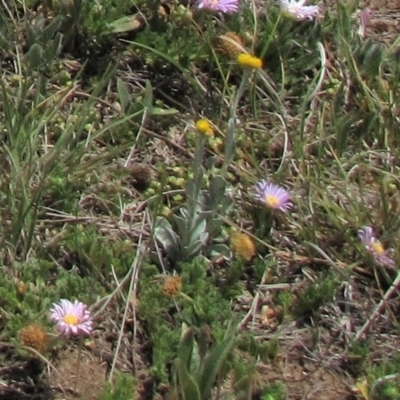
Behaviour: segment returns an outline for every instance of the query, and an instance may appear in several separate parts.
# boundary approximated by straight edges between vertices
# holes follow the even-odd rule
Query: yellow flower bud
[[[261,69],[263,65],[263,63],[261,59],[251,55],[247,53],[242,53],[237,57],[237,61],[240,66],[247,68]]]

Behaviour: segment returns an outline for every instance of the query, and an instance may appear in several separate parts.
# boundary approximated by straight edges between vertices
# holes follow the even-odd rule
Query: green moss
[[[99,395],[99,400],[132,400],[132,394],[135,390],[136,384],[135,378],[127,374],[117,373],[116,378],[113,384],[107,383],[103,393]]]
[[[352,344],[348,351],[347,360],[346,366],[353,375],[359,375],[364,369],[367,365],[368,357],[369,357],[370,349],[367,343],[361,342],[357,342]]]
[[[295,302],[293,305],[292,311],[295,315],[300,316],[309,313],[314,313],[318,312],[319,308],[331,300],[338,285],[339,284],[337,278],[333,274],[329,274],[322,277],[318,280],[310,283],[301,293],[299,293]]]
[[[285,389],[285,385],[280,382],[276,382],[269,385],[264,389],[263,388],[263,393],[261,396],[261,400],[285,400],[286,398]]]
[[[373,365],[367,368],[367,375],[370,388],[370,392],[371,400],[400,400],[400,356],[396,356],[391,359],[385,359],[377,365]]]
[[[113,240],[99,233],[97,227],[80,225],[70,226],[63,231],[59,241],[54,243],[53,248],[47,250],[41,255],[45,257],[49,250],[57,257],[64,268],[68,270],[73,268],[77,268],[82,276],[90,276],[94,279],[108,279],[111,272],[111,265],[118,276],[125,275],[129,269],[134,258],[134,246],[128,239],[123,241],[117,239]]]

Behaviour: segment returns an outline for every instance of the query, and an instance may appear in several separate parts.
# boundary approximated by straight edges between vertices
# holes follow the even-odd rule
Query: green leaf
[[[178,355],[177,366],[180,391],[182,395],[185,400],[200,400],[200,392],[197,384],[194,379],[190,374],[189,369],[191,362],[195,342],[194,339],[194,328],[187,328],[186,324],[183,324],[182,327],[183,333],[180,341],[178,347]]]
[[[221,202],[225,194],[226,182],[221,176],[214,176],[211,181],[209,190],[210,192],[210,207],[213,211],[217,205]]]
[[[124,114],[127,112],[128,108],[131,103],[130,95],[128,90],[124,82],[119,78],[117,80],[117,89],[121,105],[122,110]]]
[[[181,339],[178,346],[178,350],[177,352],[179,360],[183,362],[187,367],[189,367],[194,345],[194,332],[193,328],[186,328],[186,324],[183,324],[183,325],[182,329],[185,330],[182,335]]]
[[[189,373],[187,367],[183,361],[179,359],[178,362],[178,373],[180,390],[182,394],[183,400],[200,400],[202,399],[199,388],[197,384],[193,378]]]
[[[191,179],[189,179],[186,183],[185,192],[188,199],[195,200],[196,202],[198,192],[196,189],[196,187],[194,181]]]
[[[148,80],[146,80],[146,85],[144,97],[144,106],[145,106],[147,110],[151,111],[153,104],[153,89],[150,81]]]
[[[206,242],[208,235],[207,233],[206,233],[201,236],[200,236],[199,240],[190,243],[185,249],[185,258],[189,259],[194,257],[198,255],[201,251]]]
[[[363,64],[363,68],[366,74],[371,78],[375,77],[379,74],[379,70],[382,62],[383,54],[383,50],[381,44],[372,43],[366,50],[365,56]]]
[[[125,16],[114,21],[108,24],[109,32],[112,33],[121,33],[140,29],[144,24],[143,19],[139,14],[134,14],[136,15]]]
[[[43,44],[45,44],[49,42],[58,34],[59,34],[59,30],[61,26],[62,19],[61,16],[57,16],[51,23],[46,26],[45,24],[43,28],[40,32],[41,42]]]
[[[221,256],[227,258],[227,259],[230,258],[231,252],[230,248],[225,244],[219,243],[212,245],[208,250],[208,251],[211,256]]]
[[[234,345],[235,336],[231,334],[227,336],[208,353],[204,359],[202,364],[201,369],[199,380],[199,387],[201,391],[201,399],[203,400],[207,398],[213,386],[215,381],[225,362]]]
[[[175,115],[179,113],[179,111],[178,110],[173,108],[169,109],[165,109],[158,107],[153,107],[151,110],[151,115],[157,115],[161,116],[170,115]]]
[[[202,212],[202,213],[198,215],[193,223],[193,228],[191,233],[190,231],[190,241],[195,240],[204,237],[204,233],[206,232],[206,218],[212,213],[210,212]]]
[[[182,237],[180,238],[185,238],[189,235],[187,223],[187,219],[179,216],[177,215],[173,215],[173,218],[176,224],[178,229],[177,228],[178,234]]]
[[[223,171],[225,171],[230,163],[234,156],[236,151],[235,128],[235,118],[231,117],[228,121],[227,134],[226,134],[224,150],[224,160],[222,168]]]
[[[44,52],[42,46],[36,43],[31,46],[29,50],[25,55],[25,61],[29,66],[30,68],[35,69],[39,67],[42,65]]]
[[[59,55],[62,49],[62,35],[59,33],[57,33],[52,41],[49,42],[49,45],[46,52],[46,62],[50,63],[52,61]]]
[[[174,259],[180,248],[178,235],[175,233],[170,223],[163,217],[156,218],[156,224],[154,228],[154,235],[156,239],[160,242],[168,254],[170,258]]]

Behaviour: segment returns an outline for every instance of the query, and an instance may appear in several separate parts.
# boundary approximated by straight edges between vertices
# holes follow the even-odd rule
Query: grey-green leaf
[[[167,252],[172,248],[177,249],[179,248],[179,237],[177,236],[169,222],[165,218],[157,218],[156,223],[154,230],[154,235],[156,238],[163,246]]]

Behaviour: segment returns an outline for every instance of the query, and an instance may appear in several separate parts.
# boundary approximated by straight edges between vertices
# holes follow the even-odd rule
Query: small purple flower
[[[290,17],[300,21],[301,20],[307,20],[305,19],[311,20],[319,15],[319,6],[305,6],[307,0],[280,0],[280,3],[282,12]]]
[[[290,193],[282,187],[273,183],[268,182],[265,180],[261,180],[256,186],[256,199],[260,201],[268,207],[268,208],[280,210],[286,213],[292,206]]]
[[[364,9],[360,12],[360,25],[358,30],[358,34],[363,38],[365,36],[366,28],[370,23],[371,21],[371,15],[372,13],[370,9],[368,8]]]
[[[393,267],[395,264],[394,260],[390,257],[391,249],[385,251],[384,247],[380,241],[376,239],[372,228],[367,226],[363,226],[358,232],[358,236],[364,245],[366,250],[372,255],[377,263],[383,266]]]
[[[92,316],[86,305],[76,300],[73,303],[66,299],[62,299],[59,304],[53,304],[53,308],[49,311],[51,312],[50,319],[57,322],[57,328],[60,333],[66,336],[90,334],[92,330]]]
[[[237,12],[238,10],[239,4],[239,0],[200,0],[197,4],[198,9],[206,9],[214,11],[226,13]]]

